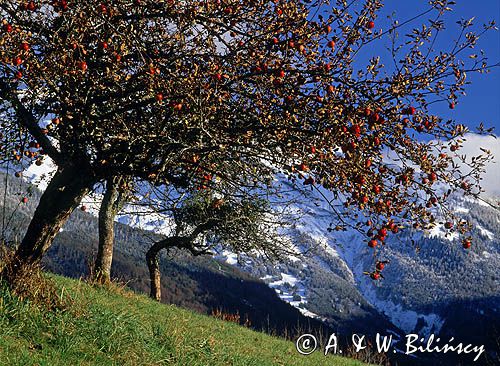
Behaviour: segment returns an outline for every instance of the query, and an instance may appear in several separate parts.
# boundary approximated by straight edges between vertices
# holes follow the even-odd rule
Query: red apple
[[[359,137],[359,136],[361,132],[361,127],[359,125],[355,124],[353,125],[352,125],[350,129],[351,133],[358,137]]]
[[[356,177],[355,182],[361,185],[364,185],[366,182],[366,180],[364,176],[360,175]]]
[[[87,71],[88,67],[87,63],[84,61],[80,61],[78,64],[79,69],[84,72]]]

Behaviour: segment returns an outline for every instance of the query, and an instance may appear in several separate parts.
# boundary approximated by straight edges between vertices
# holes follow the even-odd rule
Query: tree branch
[[[19,123],[28,130],[30,134],[34,137],[44,150],[57,165],[61,165],[64,164],[64,160],[61,154],[54,146],[47,136],[42,131],[35,117],[28,111],[5,81],[0,80],[0,98],[9,103],[10,103],[16,112]]]

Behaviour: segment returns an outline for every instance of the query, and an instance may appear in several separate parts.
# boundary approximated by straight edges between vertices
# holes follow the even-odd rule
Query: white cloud
[[[495,158],[485,166],[486,172],[483,176],[481,184],[483,188],[488,196],[500,196],[500,137],[486,136],[471,133],[465,135],[465,141],[463,142],[463,146],[458,152],[467,156],[469,162],[472,157],[484,153],[479,149],[482,148],[489,150]]]

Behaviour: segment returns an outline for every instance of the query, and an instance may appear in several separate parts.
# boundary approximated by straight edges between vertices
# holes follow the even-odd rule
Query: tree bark
[[[198,235],[209,230],[215,226],[217,222],[217,219],[210,219],[205,223],[197,226],[190,235],[184,236],[177,235],[155,242],[151,248],[146,252],[146,260],[150,275],[150,297],[155,300],[161,301],[161,275],[159,267],[159,252],[164,249],[175,247],[189,250],[194,255],[208,254],[208,250],[196,248],[193,244]]]
[[[30,223],[24,238],[11,259],[2,270],[0,276],[11,283],[18,275],[22,269],[39,262],[44,254],[51,245],[54,239],[71,214],[91,188],[95,183],[95,177],[82,171],[82,167],[72,166],[67,166],[59,168],[42,195],[36,210]]]
[[[99,229],[99,238],[98,251],[94,267],[94,280],[100,283],[106,283],[111,281],[111,272],[115,234],[114,231],[114,222],[117,214],[120,212],[127,200],[127,195],[121,187],[126,178],[119,176],[108,180],[105,194],[104,194],[99,213],[98,223]]]
[[[150,297],[157,301],[161,301],[161,274],[159,268],[159,260],[158,251],[152,251],[153,247],[148,250],[146,255],[146,259],[149,271],[150,277]]]
[[[150,297],[157,301],[161,301],[161,275],[159,267],[159,252],[164,249],[176,246],[176,243],[178,247],[180,243],[185,242],[189,238],[183,237],[174,236],[165,239],[154,243],[154,245],[147,251],[146,255],[146,259],[149,271],[150,277]]]

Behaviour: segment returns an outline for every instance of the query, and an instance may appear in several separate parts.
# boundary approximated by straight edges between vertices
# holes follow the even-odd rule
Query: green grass
[[[330,356],[326,357],[317,352],[309,356],[302,356],[297,353],[293,343],[257,332],[232,323],[222,321],[173,306],[159,304],[145,297],[123,290],[92,287],[85,283],[51,275],[62,297],[70,295],[74,302],[68,310],[52,312],[43,311],[12,296],[6,289],[0,289],[0,365],[173,365],[199,366],[220,365],[253,365],[257,366],[272,365],[331,365],[354,366],[363,364],[349,359]]]

